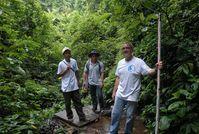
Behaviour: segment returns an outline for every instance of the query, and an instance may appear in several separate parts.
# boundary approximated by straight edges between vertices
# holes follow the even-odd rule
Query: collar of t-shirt
[[[90,63],[91,65],[95,65],[99,64],[99,61],[96,61],[94,64],[90,59]]]

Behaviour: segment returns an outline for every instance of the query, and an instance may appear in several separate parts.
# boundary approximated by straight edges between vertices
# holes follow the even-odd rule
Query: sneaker
[[[101,112],[97,110],[93,110],[93,111],[95,114],[99,114]]]
[[[73,122],[73,118],[68,118],[68,121]]]
[[[79,121],[82,122],[86,122],[88,120],[85,118],[80,118]]]

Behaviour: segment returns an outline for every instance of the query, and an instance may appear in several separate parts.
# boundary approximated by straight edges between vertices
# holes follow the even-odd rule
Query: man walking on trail
[[[104,64],[98,60],[98,57],[101,55],[95,50],[94,50],[89,54],[89,58],[90,58],[85,65],[83,77],[83,85],[86,89],[89,88],[91,96],[93,108],[92,109],[95,113],[99,113],[104,107],[103,93],[102,92],[104,76]],[[97,107],[99,101],[100,109],[100,111],[97,111]]]
[[[162,62],[156,63],[156,67],[153,69],[148,66],[142,59],[138,58],[133,55],[133,45],[130,43],[125,43],[122,48],[122,52],[124,56],[124,59],[120,60],[118,63],[115,75],[116,75],[116,77],[114,89],[112,94],[112,98],[115,100],[111,116],[110,134],[117,134],[118,132],[120,118],[124,107],[126,108],[126,121],[124,133],[127,134],[132,134],[133,128],[133,116],[134,112],[136,109],[139,95],[141,86],[141,75],[153,75],[155,74],[157,69],[161,69],[162,67]]]
[[[79,117],[79,121],[86,121],[84,112],[83,114],[81,99],[80,100],[79,87],[78,88],[79,81],[78,68],[77,63],[75,59],[71,58],[71,52],[70,48],[66,47],[64,47],[62,51],[63,57],[64,55],[64,60],[61,61],[58,66],[58,69],[57,73],[60,78],[61,76],[61,90],[62,90],[65,101],[66,114],[68,118],[68,120],[73,121],[73,113],[71,109],[71,100],[72,100],[75,107],[75,109]]]

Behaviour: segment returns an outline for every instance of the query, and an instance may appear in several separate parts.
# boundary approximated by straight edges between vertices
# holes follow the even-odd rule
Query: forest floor
[[[103,116],[99,121],[91,124],[82,128],[79,130],[80,134],[108,134],[109,130],[110,122],[111,118],[106,116]],[[147,130],[144,125],[142,121],[139,116],[136,116],[134,123],[133,133],[136,134],[147,134]],[[124,133],[124,131],[125,119],[123,118],[122,118],[120,123],[119,132],[117,133],[122,134]]]
[[[64,129],[64,131],[61,131],[68,134],[108,134],[109,130],[110,122],[111,118],[106,116],[103,116],[96,122],[90,124],[86,126],[79,128],[72,126],[61,120],[55,118],[53,119],[54,125],[55,126],[62,126],[62,129]],[[134,121],[133,133],[136,134],[148,134],[148,132],[142,121],[139,116],[136,116],[135,120]],[[125,118],[121,119],[119,130],[118,134],[123,134],[124,132]],[[58,127],[54,127],[54,129],[50,129],[50,133],[54,134],[55,133],[59,131],[55,129],[59,128]],[[49,128],[47,132],[49,133]],[[43,132],[46,133],[46,132],[47,131]]]
[[[86,125],[82,127],[76,127],[72,125],[70,125],[65,121],[55,117],[52,121],[53,121],[54,127],[50,129],[54,131],[51,133],[56,133],[57,130],[55,130],[61,126],[64,131],[64,133],[71,134],[108,134],[110,125],[111,118],[110,116],[110,112],[107,114],[101,114],[98,119],[93,122]],[[145,126],[144,125],[143,121],[141,120],[139,116],[135,116],[133,131],[134,134],[147,134],[148,132]],[[123,134],[124,133],[125,119],[125,115],[123,114],[121,119],[120,121],[119,134]],[[75,112],[75,116],[77,116],[76,114]],[[52,126],[52,124],[48,126]],[[61,116],[63,116],[62,114]],[[59,127],[56,127],[57,126]]]

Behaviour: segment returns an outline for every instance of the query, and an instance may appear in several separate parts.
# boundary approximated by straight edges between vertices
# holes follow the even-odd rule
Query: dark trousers
[[[97,107],[99,101],[100,109],[100,110],[104,108],[104,103],[102,89],[97,85],[89,85],[89,89],[90,91],[91,97],[93,108],[93,110],[97,110]]]
[[[63,92],[63,94],[65,102],[65,106],[68,119],[74,118],[73,117],[73,113],[71,109],[71,100],[72,100],[76,111],[78,115],[80,120],[83,119],[85,119],[85,114],[83,112],[83,108],[82,110],[83,104],[82,106],[80,95],[79,90],[74,90],[76,91],[67,92]]]

